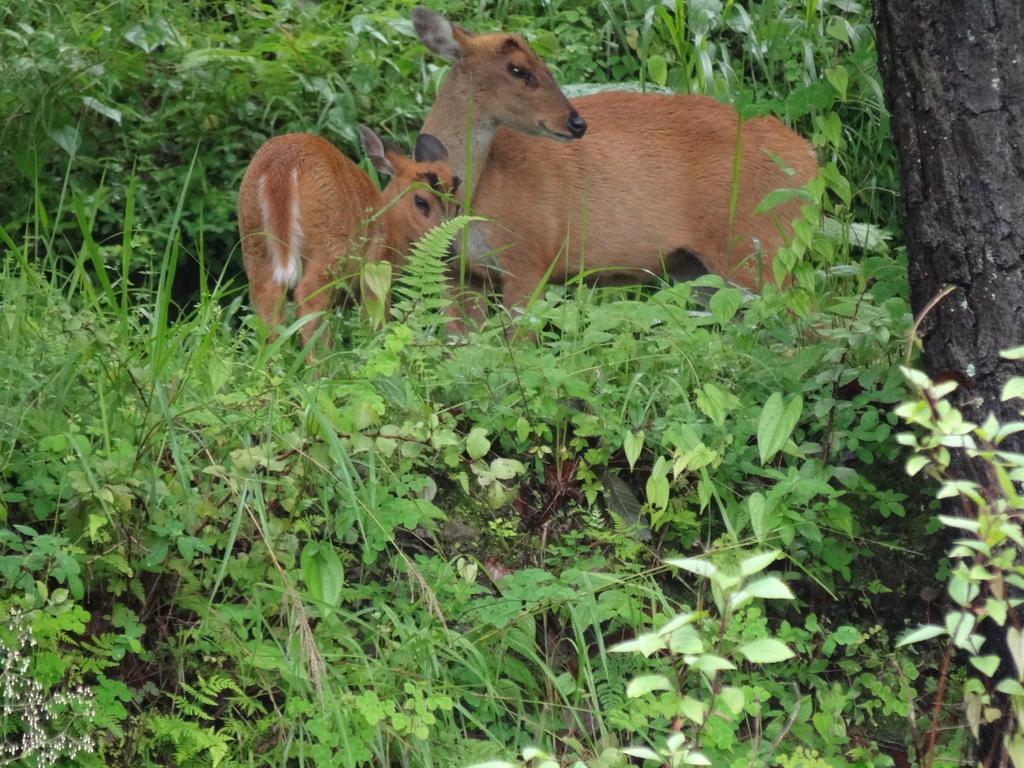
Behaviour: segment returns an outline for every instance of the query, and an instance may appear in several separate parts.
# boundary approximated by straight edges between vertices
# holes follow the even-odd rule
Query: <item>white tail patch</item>
[[[291,181],[288,199],[287,224],[287,232],[275,230],[271,207],[271,202],[266,193],[266,176],[261,176],[258,185],[258,196],[263,230],[266,234],[269,254],[273,262],[272,282],[291,290],[299,281],[302,274],[302,261],[301,256],[304,236],[299,203],[298,168],[293,168],[291,175]]]

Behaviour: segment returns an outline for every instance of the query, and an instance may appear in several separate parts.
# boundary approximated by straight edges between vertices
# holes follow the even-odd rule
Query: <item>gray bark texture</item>
[[[992,411],[1003,422],[1018,421],[1019,402],[1000,403],[1001,386],[1010,376],[1023,374],[1021,363],[1000,359],[999,351],[1024,344],[1024,0],[875,0],[874,8],[879,62],[900,167],[904,232],[907,247],[911,301],[916,316],[949,284],[957,289],[930,310],[921,327],[926,369],[932,377],[951,377],[959,381],[958,404],[967,418],[979,424]],[[982,728],[976,761],[984,767],[1009,765],[1002,734],[1014,732],[1012,716]],[[1001,661],[995,680],[1012,673],[1013,668],[1004,633],[990,621],[983,625],[987,651],[999,654]],[[954,454],[952,473],[987,484],[983,469]],[[1024,436],[1018,434],[1002,442],[1004,449],[1024,450]]]
[[[927,372],[934,377],[952,377],[961,383],[958,404],[968,418],[977,423],[992,411],[1004,422],[1019,420],[1017,403],[1001,404],[998,397],[1004,380],[1024,372],[1024,365],[999,358],[999,351],[1024,343],[1024,0],[874,0],[875,23],[879,61],[902,179],[902,211],[909,262],[911,301],[916,316],[948,284],[958,288],[930,311],[921,328]],[[1019,434],[1003,443],[1004,449],[1024,450],[1024,436]]]

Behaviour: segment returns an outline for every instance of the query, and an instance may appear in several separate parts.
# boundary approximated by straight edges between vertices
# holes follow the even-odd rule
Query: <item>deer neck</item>
[[[444,144],[448,152],[450,165],[455,173],[463,179],[464,188],[473,193],[487,162],[497,127],[495,121],[479,113],[479,105],[474,100],[475,90],[470,76],[456,63],[445,77],[439,89],[438,94],[422,128],[422,132],[432,134]]]

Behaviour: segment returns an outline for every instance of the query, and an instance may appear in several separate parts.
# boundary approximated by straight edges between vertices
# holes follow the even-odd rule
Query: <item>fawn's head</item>
[[[385,202],[383,216],[389,231],[389,240],[400,253],[405,253],[411,244],[431,229],[457,212],[457,205],[452,199],[458,189],[460,182],[447,163],[448,155],[445,147],[438,139],[428,134],[420,134],[417,138],[412,159],[406,157],[389,142],[382,140],[368,127],[360,125],[359,130],[364,149],[377,171],[392,176],[382,194]]]

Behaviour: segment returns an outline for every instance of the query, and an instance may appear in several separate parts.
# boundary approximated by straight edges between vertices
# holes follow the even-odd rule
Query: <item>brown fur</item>
[[[470,35],[436,14],[415,10],[416,31],[430,49],[454,62],[423,127],[447,145],[455,169],[472,180],[472,210],[493,221],[473,225],[467,257],[478,277],[496,276],[503,284],[505,306],[521,305],[532,294],[553,262],[552,280],[565,280],[583,270],[640,280],[672,267],[680,253],[691,254],[707,269],[754,291],[773,279],[773,260],[799,214],[800,203],[795,199],[759,215],[752,212],[768,192],[777,188],[802,186],[818,172],[813,146],[773,117],[758,117],[742,123],[736,208],[730,220],[734,152],[740,126],[736,110],[705,96],[609,92],[567,101],[542,61],[521,38],[509,47],[507,33]],[[568,122],[577,109],[589,127],[581,140],[566,143],[547,140],[572,138]],[[538,73],[532,89],[524,79],[508,77],[508,63]],[[471,117],[470,170],[462,166],[467,153],[467,116]],[[773,154],[794,173],[787,176],[772,158]]]
[[[398,154],[392,146],[384,144],[384,153],[394,174],[384,191],[380,193],[366,174],[325,139],[309,134],[289,134],[270,139],[255,154],[243,178],[239,194],[238,213],[244,265],[249,281],[251,302],[270,332],[281,322],[287,285],[275,277],[275,253],[280,259],[277,265],[278,277],[289,272],[284,259],[290,247],[298,246],[302,273],[293,290],[297,318],[328,308],[344,293],[337,286],[355,292],[361,262],[386,260],[400,266],[411,243],[445,218],[449,211],[437,193],[453,191],[457,183],[445,162],[415,162]],[[319,322],[314,318],[301,328],[303,343],[308,342]],[[431,215],[424,215],[414,202],[416,192],[428,200]],[[427,185],[431,175],[440,182],[436,192]],[[296,190],[299,218],[294,219]],[[300,230],[302,235],[290,243],[292,235]],[[297,174],[297,190],[292,175]]]
[[[708,270],[756,292],[764,281],[773,282],[773,256],[791,232],[791,222],[799,216],[800,202],[796,199],[757,215],[753,210],[772,189],[802,186],[818,172],[812,145],[773,117],[759,117],[742,123],[737,202],[731,222],[729,213],[738,125],[737,112],[707,96],[645,94],[610,92],[577,99],[573,103],[591,126],[583,141],[559,144],[499,129],[473,200],[474,212],[494,220],[481,226],[501,272],[505,306],[521,305],[532,293],[554,259],[551,280],[562,281],[584,269],[631,273],[638,279],[662,272],[666,257],[682,248],[694,254]],[[789,177],[773,159],[773,155],[796,173]],[[758,263],[755,239],[760,245],[763,263]]]

